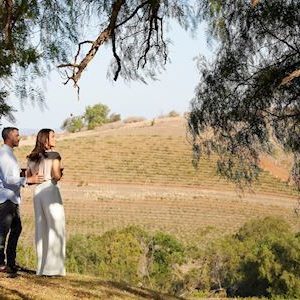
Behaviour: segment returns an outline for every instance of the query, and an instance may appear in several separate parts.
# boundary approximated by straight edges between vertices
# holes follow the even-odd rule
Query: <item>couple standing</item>
[[[16,264],[16,253],[17,243],[22,230],[19,208],[21,199],[20,194],[20,189],[28,184],[36,184],[34,195],[35,227],[35,239],[37,259],[36,275],[61,276],[65,276],[65,216],[59,189],[58,190],[57,183],[62,176],[61,167],[61,158],[59,154],[53,150],[55,146],[55,135],[53,130],[49,129],[43,129],[38,132],[35,146],[31,153],[27,156],[28,164],[25,174],[20,174],[20,168],[12,149],[19,145],[20,138],[18,129],[14,127],[5,127],[2,132],[4,144],[0,149],[0,271],[12,274],[16,274],[18,270]]]

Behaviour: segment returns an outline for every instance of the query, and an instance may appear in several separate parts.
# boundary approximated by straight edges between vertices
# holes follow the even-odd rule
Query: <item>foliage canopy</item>
[[[294,156],[294,165],[292,171],[292,178],[300,189],[300,96],[299,92],[300,74],[300,43],[299,39],[300,29],[300,2],[291,0],[285,1],[258,1],[254,7],[247,1],[224,1],[214,0],[212,1],[203,1],[201,5],[201,14],[210,25],[211,33],[213,37],[217,38],[219,44],[216,57],[211,64],[204,60],[199,60],[199,67],[201,78],[196,90],[189,119],[189,127],[192,139],[196,161],[204,153],[217,153],[220,157],[218,168],[220,173],[237,182],[251,182],[258,174],[259,155],[261,152],[272,153],[272,139],[276,140],[282,146],[284,150],[292,152]]]
[[[217,152],[220,156],[218,167],[220,173],[238,182],[251,182],[258,174],[259,153],[263,152],[272,153],[271,139],[275,138],[285,150],[294,153],[294,163],[291,178],[299,185],[300,164],[299,155],[300,150],[299,107],[300,54],[299,35],[300,27],[299,1],[289,0],[261,1],[257,0],[247,1],[195,0],[191,1],[175,0],[115,0],[107,1],[85,0],[33,1],[1,0],[0,8],[0,116],[12,116],[12,108],[8,103],[8,96],[13,91],[20,99],[43,100],[42,91],[34,79],[43,75],[54,66],[58,66],[66,83],[70,81],[76,86],[86,68],[101,47],[105,44],[111,47],[113,59],[108,73],[116,81],[120,76],[127,80],[140,80],[145,82],[147,78],[156,78],[170,58],[168,50],[170,42],[166,31],[171,21],[176,22],[185,29],[195,29],[200,22],[204,20],[209,24],[210,36],[217,40],[218,48],[216,57],[211,64],[199,59],[199,68],[201,76],[192,105],[189,121],[189,126],[196,160],[204,153]],[[88,36],[92,28],[96,28],[97,36]]]

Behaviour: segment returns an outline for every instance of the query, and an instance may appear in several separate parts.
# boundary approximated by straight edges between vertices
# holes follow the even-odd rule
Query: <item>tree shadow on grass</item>
[[[109,281],[108,284],[113,287],[132,294],[142,297],[146,299],[155,299],[159,300],[172,299],[176,300],[177,299],[183,300],[184,298],[167,294],[160,293],[146,288],[137,288],[130,286],[129,285],[125,283],[113,282]]]
[[[30,281],[35,284],[43,288],[58,289],[62,289],[72,294],[74,298],[84,299],[93,298],[109,299],[120,298],[124,297],[125,290],[118,288],[112,284],[108,282],[100,280],[88,280],[83,278],[79,280],[68,277],[54,277],[34,276],[30,276]],[[153,297],[142,297],[148,299],[154,299]],[[155,298],[156,299],[160,298]]]
[[[0,300],[15,299],[16,297],[21,299],[28,300],[33,299],[28,297],[23,293],[22,293],[19,291],[14,289],[6,288],[0,285]],[[9,296],[5,296],[6,293]]]
[[[89,289],[92,289],[96,287],[102,286],[102,287],[111,291],[114,290],[118,290],[113,292],[114,293],[120,294],[120,296],[124,295],[124,292],[140,298],[143,299],[169,300],[184,299],[184,298],[174,296],[157,292],[149,289],[143,288],[139,288],[131,286],[125,283],[109,281],[97,280],[92,281],[88,280],[70,280],[70,284],[74,286],[75,287],[85,287]],[[110,295],[113,296],[117,296],[115,295]],[[119,291],[119,293],[116,292]]]
[[[87,299],[91,298],[110,299],[128,297],[132,296],[133,298],[144,299],[169,300],[185,299],[157,292],[149,289],[130,286],[126,283],[107,281],[95,278],[87,278],[83,276],[82,278],[74,278],[72,275],[64,277],[46,277],[29,274],[23,274],[22,276],[25,280],[25,284],[31,284],[43,290],[47,289],[60,291],[63,290],[72,295],[76,299],[80,299],[84,298]],[[17,290],[10,288],[2,287],[0,282],[0,300],[5,299],[17,298],[28,300],[26,299],[31,299],[20,291],[23,289]],[[9,296],[5,296],[6,293]]]

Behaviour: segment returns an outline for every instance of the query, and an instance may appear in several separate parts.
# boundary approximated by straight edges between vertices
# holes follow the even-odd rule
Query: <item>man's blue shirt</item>
[[[21,197],[20,196],[20,190],[21,186],[24,186],[26,182],[26,178],[20,176],[20,168],[17,160],[13,152],[12,148],[5,144],[0,148],[0,203],[2,203],[9,199],[16,204],[20,204]]]

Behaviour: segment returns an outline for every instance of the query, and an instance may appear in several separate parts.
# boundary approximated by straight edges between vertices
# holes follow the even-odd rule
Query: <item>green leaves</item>
[[[1,1],[0,6],[0,79],[1,88],[6,92],[2,96],[2,100],[6,101],[7,97],[12,93],[16,95],[21,101],[28,100],[35,102],[42,103],[43,97],[41,90],[35,80],[37,76],[40,77],[44,75],[49,66],[63,58],[66,58],[66,49],[70,49],[75,40],[73,36],[77,36],[77,20],[69,16],[73,14],[71,1],[27,1],[12,1],[9,7],[7,1]],[[12,112],[12,108],[6,106],[6,110],[0,111],[0,118]]]
[[[219,45],[215,60],[209,64],[204,62],[199,68],[201,79],[196,91],[195,97],[192,101],[192,110],[189,121],[191,137],[195,150],[208,151],[213,151],[220,156],[218,167],[220,174],[239,183],[239,178],[250,183],[257,177],[260,154],[264,152],[271,153],[272,149],[272,136],[287,151],[292,151],[295,155],[295,166],[299,163],[300,119],[299,89],[300,79],[296,76],[285,85],[282,80],[300,68],[300,46],[298,37],[300,32],[299,2],[291,1],[273,1],[269,3],[263,1],[253,8],[248,1],[204,1],[202,5],[202,12],[204,17],[211,25],[212,34],[217,38]],[[294,177],[294,181],[299,189],[300,174]],[[214,132],[209,138],[205,137],[207,132]],[[195,157],[199,157],[199,152],[195,153]]]
[[[100,103],[93,106],[90,106],[86,107],[86,110],[84,116],[85,122],[87,123],[88,129],[93,129],[97,126],[99,126],[107,122],[108,120],[108,114],[110,110],[109,110],[108,106],[107,106]]]

